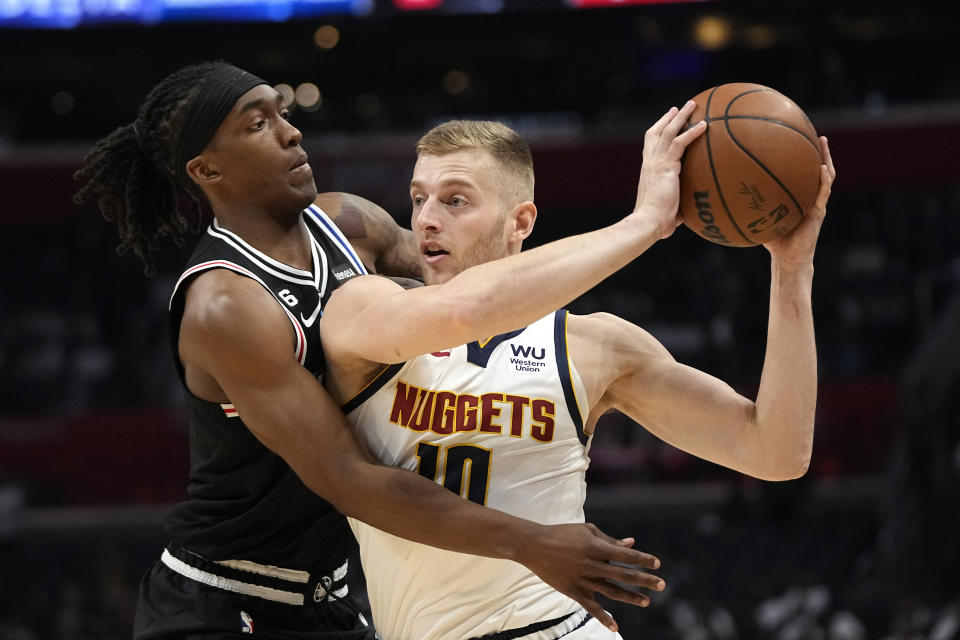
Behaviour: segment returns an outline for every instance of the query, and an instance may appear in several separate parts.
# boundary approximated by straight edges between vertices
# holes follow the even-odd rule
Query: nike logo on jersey
[[[317,305],[313,312],[309,318],[305,318],[301,312],[300,317],[301,320],[307,328],[311,327],[317,318],[321,311],[322,304],[322,300],[318,300]]]
[[[447,351],[435,351],[437,352],[432,352],[429,354],[435,357],[449,357],[451,352]]]

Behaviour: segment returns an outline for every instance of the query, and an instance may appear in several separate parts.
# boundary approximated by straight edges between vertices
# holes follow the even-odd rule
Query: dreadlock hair
[[[74,173],[74,179],[87,182],[73,197],[75,203],[80,204],[96,199],[104,219],[116,222],[120,240],[116,251],[122,255],[132,250],[143,262],[145,276],[155,275],[154,244],[160,237],[169,236],[177,246],[184,246],[186,233],[196,233],[200,228],[204,213],[202,192],[192,183],[183,188],[178,184],[177,145],[190,105],[209,77],[228,64],[220,62],[207,62],[185,67],[171,74],[151,90],[140,107],[136,121],[118,128],[95,144],[84,159],[84,166]],[[180,194],[186,194],[187,211],[182,211]]]

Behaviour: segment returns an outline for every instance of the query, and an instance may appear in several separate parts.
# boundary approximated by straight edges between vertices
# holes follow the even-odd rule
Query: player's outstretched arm
[[[679,180],[680,160],[687,145],[704,132],[702,124],[680,132],[696,104],[689,102],[682,110],[671,109],[647,132],[638,196],[634,212],[609,227],[552,242],[534,249],[467,269],[443,284],[406,291],[382,285],[375,295],[348,293],[355,289],[376,286],[351,282],[335,292],[325,312],[324,323],[339,314],[335,339],[353,348],[352,355],[368,361],[387,363],[400,362],[415,356],[523,327],[566,304],[636,258],[656,241],[672,233],[678,223]],[[335,312],[338,298],[350,297],[348,313]]]
[[[293,333],[282,309],[257,282],[225,270],[216,270],[198,276],[188,289],[178,348],[186,368],[189,387],[222,390],[222,397],[207,397],[211,401],[232,401],[243,421],[263,444],[282,457],[309,488],[332,503],[338,510],[398,536],[458,552],[514,560],[527,566],[553,587],[581,603],[590,613],[612,628],[615,624],[595,599],[595,593],[636,605],[647,605],[649,597],[626,590],[613,582],[649,589],[662,589],[662,579],[641,570],[660,566],[656,558],[630,548],[632,541],[614,541],[587,524],[545,526],[472,503],[413,472],[374,463],[357,439],[342,413],[314,376],[293,358]],[[635,565],[641,569],[616,566],[613,561]]]
[[[622,411],[663,441],[698,457],[764,480],[785,480],[797,477],[805,471],[809,453],[807,438],[801,437],[789,442],[785,434],[812,430],[812,420],[791,419],[789,424],[763,424],[757,418],[757,405],[714,376],[677,362],[655,338],[642,329],[616,316],[600,313],[581,317],[571,316],[568,320],[568,342],[572,359],[585,383],[591,402],[591,423],[610,408]],[[777,452],[769,446],[774,437],[780,442]]]
[[[652,336],[631,324],[608,314],[572,319],[571,351],[584,360],[582,366],[596,386],[597,412],[613,407],[622,410],[660,438],[694,455],[766,480],[789,480],[806,473],[812,450],[817,384],[817,367],[811,299],[814,250],[835,174],[825,139],[821,142],[825,158],[818,201],[794,233],[767,246],[772,256],[772,276],[767,345],[759,392],[754,403],[714,377],[676,362]],[[595,345],[603,360],[602,368],[589,351]]]

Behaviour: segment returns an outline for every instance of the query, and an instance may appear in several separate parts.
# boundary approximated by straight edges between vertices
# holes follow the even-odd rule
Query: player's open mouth
[[[436,243],[432,242],[423,242],[420,247],[421,251],[424,256],[427,263],[432,264],[441,260],[442,260],[443,256],[449,255],[449,252]]]

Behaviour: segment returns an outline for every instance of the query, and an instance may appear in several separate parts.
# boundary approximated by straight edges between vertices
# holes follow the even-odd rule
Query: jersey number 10
[[[485,505],[487,490],[491,451],[474,445],[463,444],[446,447],[443,474],[443,487],[475,503]],[[433,481],[437,480],[438,462],[441,446],[420,441],[417,451],[419,462],[418,473]]]

